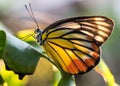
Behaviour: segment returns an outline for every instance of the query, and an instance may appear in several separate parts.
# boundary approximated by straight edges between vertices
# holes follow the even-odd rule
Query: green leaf
[[[109,68],[106,64],[102,58],[101,58],[100,62],[94,69],[96,72],[102,76],[107,86],[119,86],[115,81],[114,75],[112,74]]]
[[[1,83],[2,85],[3,86],[25,86],[25,85],[27,82],[28,78],[27,77],[21,80],[18,79],[18,75],[14,74],[14,72],[13,71],[9,71],[5,69],[5,65],[4,65],[2,60],[0,61],[2,64],[0,66],[0,73],[2,80],[3,78],[3,83]],[[0,81],[1,82],[1,78]]]
[[[3,53],[6,42],[6,35],[4,31],[2,30],[0,30],[0,58],[1,58]]]
[[[59,80],[58,86],[76,86],[74,76],[64,72],[65,71],[61,71],[62,76],[60,82]]]
[[[0,73],[0,84],[1,86],[4,82],[3,78],[2,77]]]
[[[44,55],[41,54],[41,51],[38,51],[33,47],[27,43],[23,41],[8,33],[6,33],[6,37],[7,41],[6,39],[6,44],[3,55],[3,59],[6,65],[7,69],[9,69],[13,70],[13,71],[21,76],[20,78],[21,78],[26,74],[33,74],[34,72],[40,57]]]

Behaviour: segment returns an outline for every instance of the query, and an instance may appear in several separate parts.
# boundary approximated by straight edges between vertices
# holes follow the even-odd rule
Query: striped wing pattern
[[[105,17],[99,16],[88,16],[86,17],[78,17],[66,19],[61,20],[54,23],[49,26],[43,31],[41,39],[42,39],[43,48],[44,48],[48,56],[53,59],[53,61],[59,65],[65,72],[72,74],[81,74],[85,73],[89,71],[97,65],[99,61],[100,57],[100,48],[99,48],[107,39],[111,33],[112,32],[113,24],[112,20],[109,19]]]

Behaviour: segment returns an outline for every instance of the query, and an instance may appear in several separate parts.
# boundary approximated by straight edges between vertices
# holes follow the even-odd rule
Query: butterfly
[[[54,62],[56,64],[64,71],[70,74],[83,74],[91,70],[99,63],[100,57],[101,52],[100,47],[109,37],[113,29],[114,24],[112,20],[106,17],[102,16],[84,16],[82,17],[76,17],[59,20],[52,24],[42,31],[39,28],[39,27],[35,30],[36,38],[37,41],[44,49],[49,58],[51,58]],[[35,19],[34,21],[36,22]]]
[[[95,67],[99,62],[100,58],[100,52],[101,54],[100,47],[106,40],[107,40],[111,33],[113,28],[113,22],[111,19],[101,16],[86,16],[82,17],[77,17],[60,20],[48,26],[42,33],[39,28],[35,31],[37,35],[37,40],[43,47],[46,52],[47,55],[60,67],[66,72],[72,74],[83,74],[89,71]]]

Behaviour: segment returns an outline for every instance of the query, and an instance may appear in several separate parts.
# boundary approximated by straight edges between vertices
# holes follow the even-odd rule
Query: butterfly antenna
[[[29,9],[26,4],[25,7],[28,12],[30,16],[37,26],[38,29],[39,27],[39,25],[34,15],[32,8],[31,3],[29,3]]]

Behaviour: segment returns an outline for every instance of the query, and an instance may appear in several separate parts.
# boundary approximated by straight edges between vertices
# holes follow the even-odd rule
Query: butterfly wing
[[[52,58],[54,62],[58,64],[65,72],[72,74],[76,74],[80,73],[81,74],[85,73],[89,71],[97,65],[99,61],[100,57],[100,48],[99,48],[107,39],[111,33],[112,32],[113,24],[112,20],[108,19],[108,18],[100,16],[89,16],[85,17],[78,17],[66,19],[61,20],[56,22],[52,24],[47,28],[43,31],[42,38],[43,46],[48,56]]]

